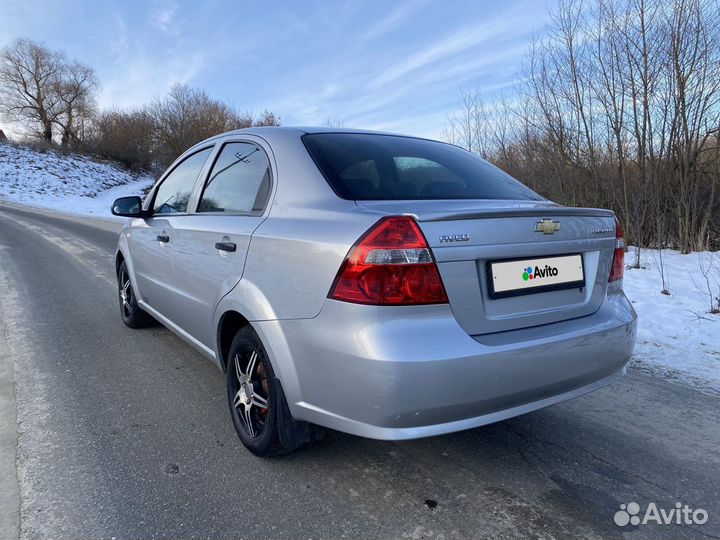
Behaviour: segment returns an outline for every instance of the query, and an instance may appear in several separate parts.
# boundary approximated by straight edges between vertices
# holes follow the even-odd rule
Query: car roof
[[[400,135],[402,134],[383,131],[375,130],[348,128],[325,126],[320,127],[314,126],[303,126],[294,128],[304,132],[305,133],[358,133],[375,134],[396,135]]]
[[[413,139],[431,140],[435,142],[440,142],[427,138],[391,132],[379,131],[363,129],[339,128],[327,126],[258,126],[229,131],[216,135],[196,144],[184,153],[185,155],[201,146],[229,136],[238,135],[254,135],[262,138],[266,140],[271,144],[290,138],[296,139],[305,134],[328,133],[371,134],[415,138]]]
[[[386,131],[377,131],[370,129],[362,129],[340,128],[329,126],[259,126],[232,130],[220,133],[201,142],[193,146],[193,148],[205,143],[230,136],[237,135],[255,135],[263,138],[270,142],[291,138],[298,138],[305,134],[318,133],[360,133],[370,135],[392,135],[396,137],[408,137],[414,139],[434,140],[421,137]]]
[[[258,126],[254,127],[244,128],[223,133],[222,136],[238,133],[256,134],[261,135],[275,132],[279,133],[284,132],[300,132],[304,134],[325,133],[356,133],[373,134],[396,135],[401,134],[382,131],[362,129],[345,128],[326,126]]]

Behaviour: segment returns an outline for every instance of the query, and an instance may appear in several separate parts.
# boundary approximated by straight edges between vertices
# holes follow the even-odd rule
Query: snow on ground
[[[684,255],[672,250],[641,250],[641,269],[627,268],[624,275],[624,288],[639,316],[637,341],[633,361],[634,365],[659,373],[667,378],[677,379],[693,386],[720,391],[720,314],[711,314],[706,281],[702,268],[706,269],[714,296],[720,295],[720,252],[701,252]],[[660,274],[661,255],[670,295],[662,294],[662,282]],[[634,261],[634,247],[626,255],[626,263]]]
[[[109,163],[101,163],[82,155],[62,153],[9,144],[0,144],[0,200],[62,212],[118,219],[111,215],[110,206],[115,198],[130,195],[139,195],[153,183],[153,178],[131,173]]]

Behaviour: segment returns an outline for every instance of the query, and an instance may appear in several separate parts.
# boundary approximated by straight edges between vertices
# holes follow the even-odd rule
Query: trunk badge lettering
[[[470,236],[467,234],[457,234],[453,235],[442,235],[438,238],[440,243],[463,242],[466,242],[470,240]]]
[[[544,234],[553,234],[560,230],[560,222],[549,219],[541,219],[540,221],[535,223],[534,232],[540,232]]]

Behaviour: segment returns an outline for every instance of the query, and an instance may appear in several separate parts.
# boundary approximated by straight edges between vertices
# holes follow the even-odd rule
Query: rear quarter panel
[[[243,277],[233,290],[221,303],[220,310],[231,304],[250,321],[316,317],[320,311],[342,262],[350,247],[380,216],[360,209],[354,202],[338,198],[327,183],[308,154],[301,140],[302,132],[269,132],[266,141],[271,147],[276,167],[276,189],[268,217],[255,231],[250,242]]]
[[[251,242],[243,278],[233,292],[247,301],[251,320],[263,320],[309,318],[317,316],[321,309],[343,260],[351,246],[375,222],[375,217],[341,210],[328,210],[306,208],[303,212],[309,215],[285,215],[281,217],[269,217],[255,232]]]

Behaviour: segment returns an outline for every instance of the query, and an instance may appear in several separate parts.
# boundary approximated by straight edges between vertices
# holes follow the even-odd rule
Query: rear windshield
[[[448,144],[413,138],[388,135],[344,133],[305,134],[302,139],[308,151],[335,192],[342,198],[356,200],[451,199],[486,199],[543,200],[541,197],[507,174],[474,154]]]

